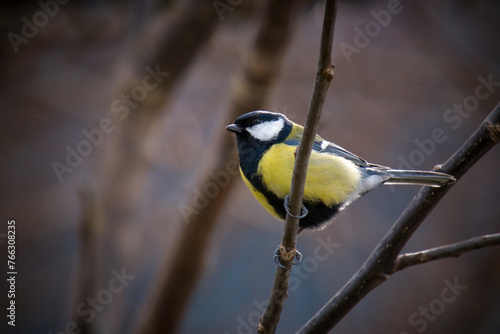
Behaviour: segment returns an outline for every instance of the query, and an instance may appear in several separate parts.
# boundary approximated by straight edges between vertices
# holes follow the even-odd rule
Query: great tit
[[[370,163],[337,145],[327,141],[316,135],[308,166],[303,203],[309,213],[299,220],[299,230],[320,228],[333,219],[335,215],[358,197],[383,184],[389,185],[398,184],[438,187],[453,183],[456,179],[448,174],[432,171],[400,170]],[[266,111],[252,111],[237,118],[233,123],[225,128],[234,133],[236,137],[242,179],[259,202],[272,215],[281,220],[286,218],[285,198],[289,194],[296,150],[303,133],[303,127],[291,121],[283,114]]]

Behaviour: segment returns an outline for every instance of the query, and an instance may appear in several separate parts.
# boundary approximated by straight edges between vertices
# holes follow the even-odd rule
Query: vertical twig
[[[333,66],[331,62],[331,54],[336,16],[337,0],[327,0],[325,8],[318,65],[313,93],[310,103],[303,135],[297,151],[289,198],[291,213],[296,216],[300,215],[308,163],[327,91],[333,76]],[[259,333],[274,333],[277,327],[286,296],[291,273],[290,265],[285,268],[278,266],[276,272],[268,304],[258,326]],[[288,263],[293,259],[296,252],[296,243],[299,220],[287,214],[282,241],[280,248],[280,255],[283,263]]]
[[[116,110],[112,106],[109,117],[115,120],[116,129],[108,143],[108,149],[102,160],[102,172],[100,186],[98,193],[103,216],[103,232],[98,242],[100,269],[98,273],[98,287],[107,284],[105,275],[109,268],[126,260],[128,266],[132,268],[141,266],[142,260],[135,248],[139,243],[131,243],[130,239],[138,240],[141,236],[142,226],[138,224],[141,202],[147,190],[147,176],[151,166],[146,161],[144,146],[151,137],[151,130],[158,121],[167,115],[169,110],[165,108],[171,98],[174,89],[184,75],[198,53],[208,42],[220,22],[211,1],[199,0],[178,1],[175,13],[169,16],[171,20],[166,20],[167,8],[157,12],[155,16],[149,17],[146,25],[142,28],[138,18],[133,33],[122,53],[126,58],[118,69],[120,84],[114,97],[118,101],[128,101]],[[103,328],[101,332],[124,332],[127,322],[123,321],[125,303],[117,302],[106,308],[99,318]],[[132,92],[139,84],[146,93],[145,99],[134,99]],[[145,76],[155,83],[148,89],[143,88]],[[119,301],[127,298],[126,293],[116,297]],[[151,36],[155,38],[151,44]]]

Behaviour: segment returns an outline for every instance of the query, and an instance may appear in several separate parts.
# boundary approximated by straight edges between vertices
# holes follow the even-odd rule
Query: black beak
[[[234,124],[230,124],[225,127],[226,130],[236,133],[241,133],[243,132],[243,128],[238,125]]]

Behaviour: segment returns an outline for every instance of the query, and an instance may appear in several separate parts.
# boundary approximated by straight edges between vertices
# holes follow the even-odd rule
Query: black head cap
[[[226,126],[226,130],[236,133],[237,136],[250,136],[261,141],[268,141],[276,139],[283,131],[287,132],[286,135],[291,131],[292,124],[285,115],[278,113],[266,111],[259,111],[250,112],[238,117],[233,124]]]

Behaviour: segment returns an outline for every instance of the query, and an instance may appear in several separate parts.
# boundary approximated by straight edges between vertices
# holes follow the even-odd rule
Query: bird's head
[[[264,143],[274,143],[282,141],[286,138],[292,129],[293,123],[283,114],[266,111],[252,111],[241,116],[236,119],[233,124],[226,126],[227,130],[235,133],[238,140],[253,141],[255,140]]]

